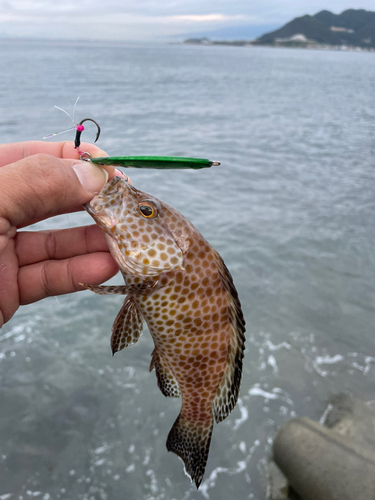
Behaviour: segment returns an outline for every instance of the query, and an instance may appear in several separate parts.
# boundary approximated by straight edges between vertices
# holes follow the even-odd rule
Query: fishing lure
[[[97,127],[97,133],[94,143],[98,141],[101,131],[99,124],[94,120],[90,118],[86,118],[77,123],[75,120],[75,110],[79,97],[78,97],[74,105],[72,118],[65,110],[57,106],[54,107],[66,113],[75,125],[67,130],[57,133],[53,133],[43,138],[46,139],[68,132],[72,130],[76,130],[76,134],[74,142],[75,146],[82,160],[89,161],[98,165],[110,165],[128,168],[165,169],[197,169],[208,168],[212,166],[219,166],[221,162],[206,159],[169,156],[124,156],[102,157],[92,158],[90,154],[80,149],[81,141],[81,135],[84,129],[83,123],[87,121],[93,122]]]
[[[179,157],[157,156],[124,156],[120,157],[105,157],[91,158],[92,163],[100,165],[114,165],[127,168],[130,167],[141,168],[164,169],[200,169],[220,165],[220,163],[216,161],[211,161],[207,159]]]

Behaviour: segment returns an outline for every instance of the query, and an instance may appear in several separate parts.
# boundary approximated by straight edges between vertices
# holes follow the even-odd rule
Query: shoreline
[[[371,47],[368,48],[362,47],[343,45],[334,45],[314,43],[285,43],[279,42],[270,44],[258,43],[255,41],[244,41],[240,40],[228,41],[202,40],[196,39],[198,40],[190,39],[176,44],[189,45],[214,46],[247,47],[260,47],[283,48],[303,49],[312,50],[342,51],[345,52],[375,52],[375,48]]]

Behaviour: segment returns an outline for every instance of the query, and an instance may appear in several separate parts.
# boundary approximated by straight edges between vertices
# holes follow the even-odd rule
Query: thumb
[[[44,154],[37,154],[0,168],[0,184],[1,188],[0,207],[0,216],[8,220],[11,226],[23,226],[58,214],[81,210],[83,204],[91,200],[101,189],[108,180],[108,173],[103,169],[89,162],[56,158],[56,157]]]

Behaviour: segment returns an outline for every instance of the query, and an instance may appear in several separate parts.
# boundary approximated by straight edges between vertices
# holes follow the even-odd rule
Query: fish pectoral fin
[[[115,294],[126,295],[130,293],[135,294],[139,294],[141,295],[146,293],[152,288],[147,284],[118,285],[118,286],[93,285],[83,284],[84,283],[79,283],[80,286],[97,294],[102,295]]]
[[[124,348],[136,343],[139,339],[143,332],[143,319],[141,313],[136,305],[132,296],[126,297],[120,310],[114,322],[112,327],[111,346],[113,355]]]
[[[204,474],[207,462],[213,427],[213,419],[206,421],[187,421],[180,414],[174,424],[168,436],[166,445],[168,450],[173,452],[179,456],[183,461],[185,466],[185,471],[195,483],[198,490]]]
[[[159,389],[160,389],[164,396],[177,398],[180,397],[180,393],[178,383],[171,371],[167,365],[155,348],[152,354],[152,359],[150,365],[150,372],[155,368],[156,375]]]

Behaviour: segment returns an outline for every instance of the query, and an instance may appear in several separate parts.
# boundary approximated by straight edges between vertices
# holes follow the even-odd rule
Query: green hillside
[[[352,29],[356,31],[364,27],[375,14],[375,12],[368,11],[361,9],[357,10],[349,9],[337,15],[325,10],[318,13],[314,17],[329,26],[344,27],[342,28]]]
[[[275,39],[287,39],[301,33],[308,39],[321,44],[336,45],[346,45],[360,47],[375,47],[375,12],[358,9],[360,10],[349,9],[338,15],[326,10],[320,12],[313,16],[307,15],[294,19],[280,29],[264,35],[256,40],[256,44],[273,44],[280,41]]]

